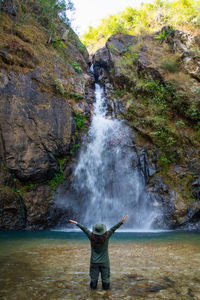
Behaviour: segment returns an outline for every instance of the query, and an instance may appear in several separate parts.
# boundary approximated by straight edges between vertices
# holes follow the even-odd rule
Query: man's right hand
[[[122,220],[121,222],[124,223],[124,222],[128,217],[129,216],[125,216]]]
[[[68,221],[77,225],[78,222],[74,221],[75,220],[70,220]]]

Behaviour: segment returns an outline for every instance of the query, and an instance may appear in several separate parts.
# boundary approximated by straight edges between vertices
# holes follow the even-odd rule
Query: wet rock
[[[18,199],[12,188],[8,187],[10,186],[4,186],[6,187],[1,187],[0,192],[0,228],[3,230],[15,230],[20,229],[22,228],[21,224],[20,215],[20,207]]]
[[[27,224],[26,229],[32,229],[30,230],[47,228],[48,226],[47,221],[47,217],[49,213],[49,210],[52,205],[52,202],[50,201],[51,195],[51,190],[50,186],[46,185],[42,185],[40,186],[36,185],[31,191],[26,193],[23,198],[24,198],[24,203],[26,207],[27,211]]]
[[[145,152],[146,151],[142,151],[139,155],[139,165],[142,171],[145,181],[146,185],[149,181],[149,178],[155,174],[156,172],[156,168],[155,164],[151,163],[150,164],[150,160],[148,160],[147,155]]]
[[[124,114],[125,116],[126,110],[123,103],[119,101],[117,100],[119,99],[113,98],[108,99],[110,98],[107,99],[108,110],[108,114],[109,114],[114,118],[119,118],[117,119],[123,118]]]
[[[192,195],[198,200],[196,201],[200,201],[200,177],[192,183]]]
[[[93,65],[95,78],[101,82],[103,78],[105,80],[106,77],[109,77],[109,73],[108,71],[112,64],[111,60],[110,59],[110,55],[109,51],[107,47],[102,47],[104,48],[99,49],[94,55],[92,59],[93,61]]]
[[[165,194],[169,192],[169,190],[167,186],[163,181],[162,177],[158,175],[157,175],[153,177],[150,182],[149,187],[149,191],[151,190],[153,192],[159,192],[159,194]]]

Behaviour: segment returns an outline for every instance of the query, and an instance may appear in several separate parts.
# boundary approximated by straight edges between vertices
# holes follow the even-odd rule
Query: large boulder
[[[130,72],[121,62],[124,56],[128,53],[130,48],[137,43],[137,37],[129,35],[123,34],[117,34],[110,37],[107,42],[105,46],[97,51],[93,56],[94,72],[96,79],[105,84],[105,83],[110,82],[121,87],[131,86],[134,85]]]

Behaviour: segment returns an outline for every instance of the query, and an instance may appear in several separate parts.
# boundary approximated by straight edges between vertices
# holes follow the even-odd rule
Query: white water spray
[[[72,184],[72,189],[76,199],[74,203],[69,193],[65,202],[69,204],[75,210],[79,210],[79,221],[88,226],[101,222],[109,226],[114,224],[120,220],[125,215],[129,215],[125,228],[144,230],[150,229],[152,223],[157,214],[156,208],[149,202],[145,189],[144,179],[137,165],[138,159],[132,142],[134,137],[129,128],[122,121],[106,117],[107,112],[107,108],[103,94],[103,90],[97,83],[95,87],[96,101],[92,120],[88,135],[88,140],[83,146],[80,153],[80,157],[74,173],[74,180]]]

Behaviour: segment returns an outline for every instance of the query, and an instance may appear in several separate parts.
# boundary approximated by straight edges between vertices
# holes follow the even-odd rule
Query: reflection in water
[[[100,281],[97,291],[90,291],[89,287],[89,275],[88,277],[89,264],[90,246],[87,239],[80,233],[68,234],[70,233],[51,233],[27,233],[19,238],[19,234],[0,234],[0,241],[1,245],[0,256],[0,299],[66,299],[70,300],[77,299],[116,299],[171,299],[200,299],[200,234],[175,233],[153,234],[130,234],[122,233],[115,234],[110,243],[111,273],[111,291],[102,291]]]

